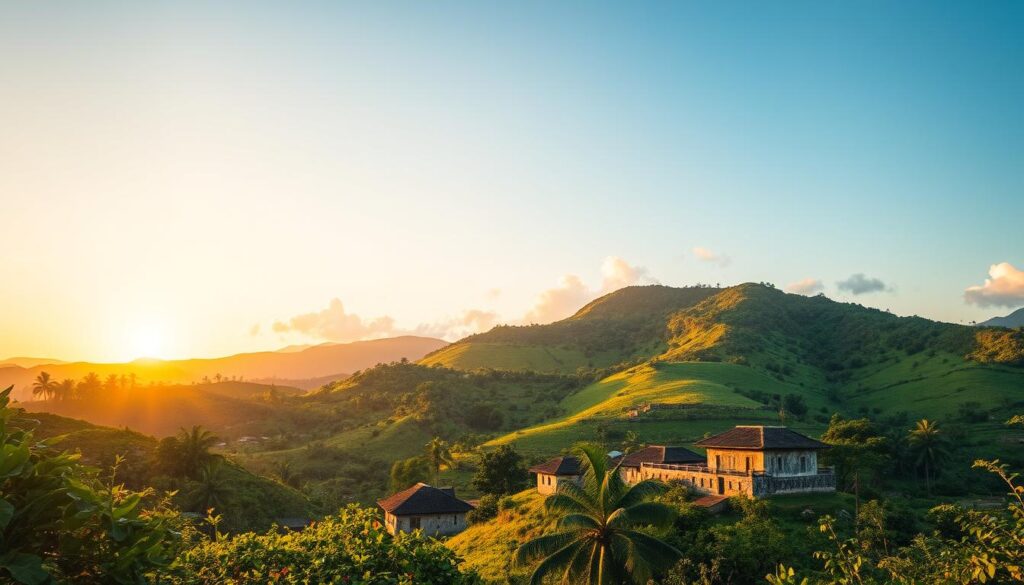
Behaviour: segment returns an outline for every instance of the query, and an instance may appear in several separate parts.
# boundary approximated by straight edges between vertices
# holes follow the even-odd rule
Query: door
[[[718,477],[718,494],[720,495],[724,495],[725,493],[725,481],[723,477]]]

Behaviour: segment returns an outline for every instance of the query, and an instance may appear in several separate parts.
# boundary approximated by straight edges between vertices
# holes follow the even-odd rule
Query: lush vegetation
[[[583,485],[566,482],[559,485],[557,492],[546,499],[545,510],[558,516],[557,531],[533,539],[521,545],[516,551],[516,562],[521,565],[537,561],[530,578],[531,585],[539,584],[547,577],[559,577],[562,582],[601,585],[631,582],[643,585],[655,574],[671,565],[682,553],[657,537],[673,525],[674,509],[666,504],[652,501],[654,497],[664,492],[665,485],[649,479],[627,486],[616,468],[610,468],[604,450],[593,446],[584,446],[575,451],[581,462]]]
[[[297,583],[431,584],[440,585],[477,583],[476,575],[460,570],[458,557],[438,541],[416,534],[387,535],[376,511],[352,505],[296,533],[274,529],[261,534],[247,532],[230,535],[221,532],[223,518],[211,512],[200,525],[180,514],[170,499],[151,488],[135,492],[121,484],[120,457],[105,474],[80,462],[80,455],[57,450],[61,438],[40,439],[28,428],[38,423],[9,407],[10,388],[0,393],[0,579],[30,585],[59,582],[92,584],[161,582],[187,584],[232,583]],[[198,427],[182,432],[172,453],[177,466],[202,478],[216,457],[208,452],[211,436]]]

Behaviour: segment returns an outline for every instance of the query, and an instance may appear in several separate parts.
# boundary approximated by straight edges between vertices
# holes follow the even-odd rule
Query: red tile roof
[[[552,459],[544,463],[529,468],[529,472],[547,475],[566,476],[580,475],[581,471],[579,462],[577,458],[573,456],[560,456]]]

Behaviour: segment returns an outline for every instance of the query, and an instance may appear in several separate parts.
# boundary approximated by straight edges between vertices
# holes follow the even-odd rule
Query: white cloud
[[[808,277],[798,281],[788,284],[785,288],[786,292],[810,296],[821,292],[824,288],[821,280]]]
[[[997,306],[1008,307],[1014,307],[1024,305],[1024,271],[1019,270],[1006,261],[998,264],[991,265],[989,269],[989,276],[982,285],[968,287],[964,293],[965,302],[983,307]]]
[[[302,333],[308,336],[335,342],[346,342],[388,335],[395,332],[394,321],[390,316],[384,316],[366,320],[355,314],[347,313],[341,300],[334,297],[325,310],[298,315],[290,319],[287,323],[279,321],[273,324],[273,331],[281,333],[293,331]]]
[[[536,323],[540,324],[547,323],[562,319],[571,315],[583,305],[594,298],[594,294],[578,276],[569,274],[562,277],[558,286],[544,291],[539,294],[533,306],[523,319],[524,323],[531,324]]]
[[[732,260],[728,256],[716,253],[709,249],[701,246],[696,246],[691,250],[697,259],[705,262],[717,264],[722,267],[728,266]]]
[[[866,276],[862,273],[856,273],[845,280],[837,282],[837,287],[842,291],[848,292],[854,295],[859,295],[874,292],[884,291],[888,288],[883,281],[877,278],[871,278]]]
[[[487,331],[494,327],[498,321],[498,316],[496,312],[472,309],[463,312],[461,316],[429,324],[422,324],[409,332],[417,335],[441,338],[449,340],[457,340],[472,334]]]
[[[455,340],[471,334],[488,330],[496,324],[498,316],[493,312],[474,309],[464,311],[460,316],[431,323],[423,323],[411,329],[397,327],[391,316],[383,316],[368,320],[346,311],[341,300],[336,298],[331,300],[327,308],[321,311],[297,315],[286,322],[280,321],[273,323],[272,330],[278,333],[299,333],[312,338],[338,342],[348,342],[376,338],[410,334]]]
[[[257,323],[253,325],[252,326],[249,331],[249,335],[255,337],[259,335],[261,328],[261,324]]]
[[[556,287],[541,292],[523,320],[525,324],[543,324],[563,319],[572,315],[588,302],[603,294],[609,293],[627,286],[658,283],[648,273],[645,268],[631,265],[621,257],[611,256],[604,260],[601,267],[602,281],[600,288],[595,290],[587,286],[579,276],[571,274],[563,276]]]
[[[640,284],[652,284],[658,282],[649,276],[646,268],[632,265],[620,257],[610,256],[603,261],[601,271],[603,278],[601,292],[605,294],[629,286]]]

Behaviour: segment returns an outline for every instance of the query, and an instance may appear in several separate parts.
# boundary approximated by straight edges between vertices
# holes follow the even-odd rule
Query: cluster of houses
[[[738,426],[727,431],[694,443],[707,451],[704,456],[682,447],[652,445],[628,454],[611,453],[611,458],[625,482],[631,485],[647,479],[682,482],[703,496],[696,503],[713,510],[720,509],[727,497],[737,495],[759,498],[772,495],[835,491],[836,482],[833,469],[818,467],[818,452],[827,448],[826,444],[781,426]],[[452,535],[466,529],[466,513],[473,509],[473,503],[456,498],[453,488],[439,488],[420,483],[377,502],[385,514],[385,523],[389,532],[421,530],[432,535]],[[530,468],[530,472],[536,475],[537,493],[544,495],[554,494],[564,482],[582,483],[582,467],[574,456],[560,456]]]

